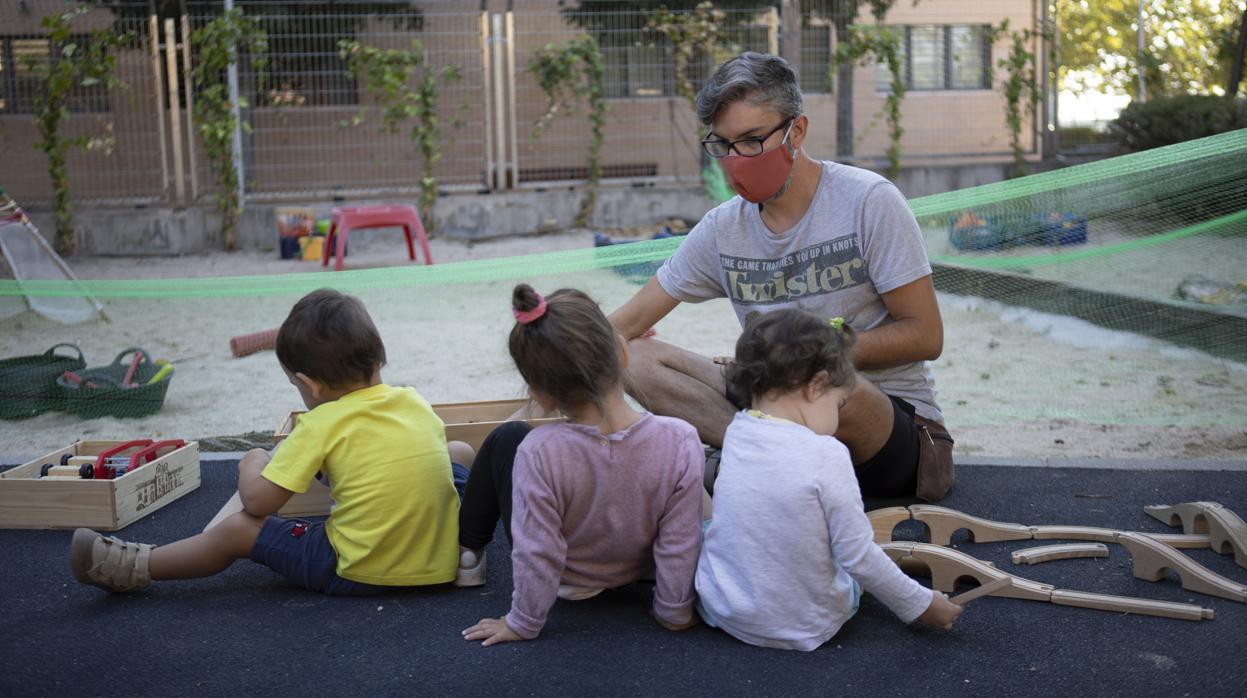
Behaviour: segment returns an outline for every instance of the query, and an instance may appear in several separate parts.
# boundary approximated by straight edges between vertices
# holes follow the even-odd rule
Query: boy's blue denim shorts
[[[333,596],[370,596],[394,591],[400,587],[379,586],[348,580],[337,575],[337,556],[328,539],[323,522],[314,522],[271,516],[266,519],[250,553],[251,559],[277,572],[299,587]],[[451,464],[456,489],[461,499],[469,470],[460,464]]]

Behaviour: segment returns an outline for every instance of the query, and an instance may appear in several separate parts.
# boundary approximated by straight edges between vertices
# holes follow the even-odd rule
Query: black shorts
[[[863,497],[914,497],[916,490],[919,447],[917,426],[914,420],[915,408],[905,400],[892,396],[888,396],[893,405],[894,421],[890,436],[878,453],[867,461],[854,466]]]

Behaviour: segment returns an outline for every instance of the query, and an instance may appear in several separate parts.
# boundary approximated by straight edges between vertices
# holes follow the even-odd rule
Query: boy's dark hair
[[[798,389],[807,384],[821,371],[827,371],[829,386],[851,386],[855,378],[855,370],[851,351],[856,339],[856,332],[846,323],[837,328],[827,320],[807,311],[796,308],[787,308],[758,315],[748,324],[736,344],[734,363],[727,368],[726,377],[730,393],[746,407],[757,397],[776,391],[784,393]]]
[[[292,373],[302,373],[332,388],[340,388],[359,381],[368,382],[376,370],[386,362],[385,347],[373,322],[363,305],[358,299],[331,289],[321,289],[309,293],[296,303],[279,329],[276,341],[276,351],[279,362]]]
[[[509,336],[509,351],[524,381],[531,387],[551,397],[560,408],[575,407],[588,403],[601,407],[607,392],[621,381],[622,367],[616,332],[595,301],[579,290],[561,288],[545,298],[546,308],[542,315],[526,324],[517,322]],[[531,312],[539,306],[541,298],[529,284],[518,284],[513,291],[512,305],[515,312]]]

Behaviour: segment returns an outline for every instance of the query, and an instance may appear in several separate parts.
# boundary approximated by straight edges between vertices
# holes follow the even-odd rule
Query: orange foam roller
[[[231,338],[229,342],[231,353],[236,357],[243,357],[261,351],[275,349],[278,328],[263,331]]]

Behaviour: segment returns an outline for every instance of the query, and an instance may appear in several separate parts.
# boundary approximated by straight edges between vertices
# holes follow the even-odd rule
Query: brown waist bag
[[[952,488],[955,477],[955,468],[952,456],[954,441],[945,427],[941,423],[915,415],[914,420],[918,430],[919,448],[917,468],[917,479],[916,496],[924,501],[933,502],[941,500]]]

